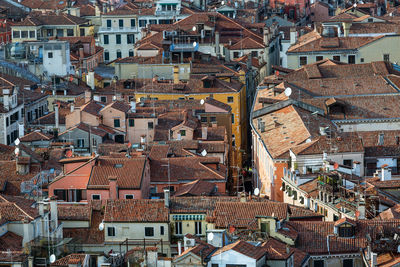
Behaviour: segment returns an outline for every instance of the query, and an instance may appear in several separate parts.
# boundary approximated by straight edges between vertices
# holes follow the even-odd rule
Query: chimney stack
[[[202,138],[203,140],[207,140],[208,131],[208,127],[207,126],[203,126],[202,129]]]
[[[169,208],[170,204],[170,190],[168,189],[164,189],[164,197],[165,207]]]
[[[10,89],[3,89],[3,105],[6,110],[9,110],[10,106],[10,102],[9,104],[10,100],[9,96],[10,94]]]
[[[79,58],[82,59],[84,58],[84,51],[82,47],[80,48],[79,49]]]
[[[110,199],[114,199],[112,200],[118,199],[117,190],[117,178],[115,176],[111,176],[108,178],[109,182],[109,189]]]
[[[74,103],[71,103],[70,106],[70,111],[71,113],[74,112]]]
[[[297,41],[297,32],[295,27],[291,27],[293,28],[290,28],[290,45],[292,45],[296,43]]]
[[[386,181],[391,180],[391,169],[387,166],[389,165],[385,164],[381,166],[381,181]]]
[[[215,33],[215,38],[216,52],[216,56],[219,57],[220,53],[220,34],[217,30]]]
[[[362,175],[361,174],[361,168],[360,164],[361,166],[360,162],[356,161],[354,161],[353,164],[353,168],[352,170],[353,174],[354,174],[358,176]]]
[[[57,130],[58,132],[59,128],[59,104],[57,103],[54,104],[55,120],[55,127]]]
[[[54,228],[55,230],[58,226],[58,215],[57,198],[54,196],[50,198],[50,210],[51,220],[54,224]]]

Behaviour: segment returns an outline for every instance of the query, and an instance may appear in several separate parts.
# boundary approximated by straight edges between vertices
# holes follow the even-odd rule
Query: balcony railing
[[[138,27],[104,27],[100,27],[98,33],[137,33],[139,31],[138,28]]]

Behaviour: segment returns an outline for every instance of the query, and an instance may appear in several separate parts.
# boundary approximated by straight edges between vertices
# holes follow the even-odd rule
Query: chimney
[[[10,92],[10,89],[3,89],[3,104],[4,108],[8,111],[10,107],[10,102],[9,104],[10,100],[9,96]]]
[[[108,178],[109,182],[109,189],[110,199],[114,199],[112,200],[118,199],[117,192],[117,178],[115,176],[111,176]]]
[[[90,70],[87,75],[86,80],[87,85],[93,90],[95,89],[95,84],[94,71]]]
[[[71,113],[74,112],[74,103],[71,103],[70,106],[70,111]]]
[[[79,49],[79,58],[82,59],[84,58],[84,51],[82,47],[80,48]]]
[[[220,34],[217,30],[215,33],[215,38],[216,52],[216,56],[219,57],[220,53]]]
[[[268,46],[270,39],[270,29],[268,27],[264,27],[263,32],[263,37],[264,45]]]
[[[164,189],[164,197],[165,207],[169,208],[170,204],[170,190],[168,189]]]
[[[202,129],[202,138],[203,140],[207,140],[208,127],[207,126],[203,126]]]
[[[178,255],[181,255],[182,251],[182,245],[181,241],[178,241]]]
[[[55,228],[58,227],[58,212],[57,201],[57,197],[54,196],[50,198],[50,210],[51,220],[54,224]]]
[[[381,181],[386,181],[391,180],[391,169],[387,166],[389,165],[385,164],[381,166]]]
[[[91,91],[87,90],[85,92],[85,103],[87,103],[91,101]]]
[[[295,27],[291,27],[293,28],[290,28],[290,45],[292,45],[296,43],[297,41],[297,32]]]
[[[354,161],[353,164],[353,168],[352,170],[353,174],[358,175],[356,176],[360,176],[361,174],[361,169],[360,164],[361,166],[360,162],[356,161]]]
[[[132,113],[136,113],[136,102],[135,101],[131,101],[130,104],[130,109]]]
[[[33,236],[29,236],[31,235],[30,226],[31,225],[29,221],[25,218],[25,220],[24,218],[22,222],[23,224],[23,244],[25,244],[30,241],[32,240]]]
[[[58,131],[59,127],[59,104],[57,103],[55,104],[54,104],[55,120],[55,127]]]
[[[44,215],[44,203],[42,202],[38,202],[39,215],[43,217]]]
[[[290,246],[288,245],[286,245],[286,254],[290,254]]]
[[[241,192],[240,195],[240,202],[246,202],[246,193],[245,192]]]
[[[178,66],[174,66],[173,69],[173,80],[174,84],[178,84],[180,82],[179,79],[179,68]]]
[[[95,17],[100,17],[101,13],[100,8],[98,4],[95,4]]]

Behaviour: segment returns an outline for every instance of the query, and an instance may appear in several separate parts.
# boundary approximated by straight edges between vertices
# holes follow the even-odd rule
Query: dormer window
[[[338,226],[338,233],[339,237],[353,237],[355,233],[354,228],[354,226],[348,223],[344,223]]]

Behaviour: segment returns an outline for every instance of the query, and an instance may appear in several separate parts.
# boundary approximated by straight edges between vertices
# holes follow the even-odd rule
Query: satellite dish
[[[197,27],[196,29],[196,26],[193,26],[192,30],[195,31],[196,31]]]
[[[260,192],[259,188],[255,188],[254,191],[254,195],[257,196],[258,196]]]
[[[53,254],[51,255],[49,261],[50,259],[50,263],[54,263],[56,260],[56,256]]]
[[[205,103],[204,99],[201,99],[200,102],[201,106],[202,105]]]
[[[18,147],[17,148],[16,147],[14,151],[16,155],[18,155],[20,151]]]
[[[17,144],[17,147],[20,143],[20,141],[18,137],[14,142],[16,146]]]
[[[193,47],[196,47],[197,46],[197,42],[193,42]]]
[[[221,3],[222,7],[225,3],[223,0]]]
[[[209,234],[208,232],[207,239],[209,240],[213,240],[214,236],[214,235],[211,231]]]
[[[104,230],[104,224],[102,221],[99,225],[99,230],[102,231]]]
[[[312,141],[311,138],[308,138],[306,141],[306,143],[310,143]]]
[[[201,153],[201,154],[204,158],[207,154],[207,151],[204,149]]]
[[[284,94],[288,97],[292,94],[292,89],[289,87],[284,90]]]
[[[112,99],[114,102],[116,100],[116,96],[113,96]]]
[[[357,3],[356,2],[353,6],[355,9],[357,7]]]

